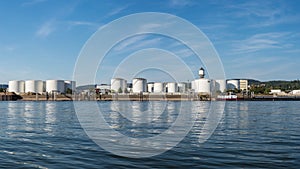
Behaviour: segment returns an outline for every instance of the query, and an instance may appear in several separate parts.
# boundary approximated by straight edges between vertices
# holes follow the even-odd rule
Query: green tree
[[[122,93],[123,92],[121,88],[121,87],[118,89],[118,93]]]
[[[67,87],[66,94],[72,94],[73,93],[72,89],[68,88]]]

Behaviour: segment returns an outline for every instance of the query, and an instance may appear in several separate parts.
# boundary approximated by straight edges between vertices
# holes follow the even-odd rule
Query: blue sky
[[[72,1],[66,0],[59,1],[51,0],[13,0],[9,1],[0,1],[0,59],[0,83],[6,83],[10,80],[33,79],[71,79],[75,63],[81,49],[87,40],[102,26],[120,17],[140,12],[160,12],[169,13],[183,18],[191,22],[204,32],[214,45],[223,63],[227,78],[252,78],[260,80],[287,80],[300,79],[300,31],[300,1],[285,1],[281,0],[259,1],[231,1],[227,0],[221,1],[195,1],[175,0],[163,1],[129,0],[120,1],[76,0]],[[110,77],[106,76],[115,63],[125,57],[133,51],[150,47],[161,47],[169,49],[183,58],[196,74],[199,67],[199,61],[194,61],[192,53],[182,47],[175,49],[176,43],[167,38],[143,35],[130,38],[114,47],[113,51],[119,57],[107,56],[105,67],[99,68],[96,83],[108,83]],[[156,81],[167,77],[161,75],[151,79]]]

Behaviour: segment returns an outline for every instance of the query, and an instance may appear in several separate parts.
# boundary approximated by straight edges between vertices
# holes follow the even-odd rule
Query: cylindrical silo
[[[8,91],[11,92],[15,92],[16,94],[20,94],[25,92],[25,82],[23,81],[19,81],[15,80],[13,81],[9,81],[9,86]]]
[[[167,84],[167,92],[170,93],[174,93],[178,91],[177,85],[178,84],[174,82],[170,82],[168,83]]]
[[[178,92],[183,93],[185,93],[187,90],[187,83],[181,82],[179,83],[178,84]]]
[[[46,92],[51,93],[55,92],[60,93],[65,93],[65,84],[64,80],[46,80]]]
[[[126,91],[127,85],[127,81],[125,79],[119,78],[114,78],[112,79],[111,80],[111,88],[112,92],[120,93],[124,93]]]
[[[154,93],[162,93],[164,91],[164,87],[163,83],[159,82],[155,82],[154,85]]]
[[[239,89],[239,80],[228,80],[227,83],[227,89]]]
[[[146,92],[147,88],[147,80],[143,78],[134,78],[132,82],[132,89],[133,93],[135,93]]]
[[[203,93],[210,94],[210,80],[208,79],[196,79],[198,80],[194,80],[192,83],[192,90],[193,88],[195,92],[198,93]]]
[[[25,82],[25,93],[37,93],[42,94],[43,92],[44,85],[43,81],[39,80],[28,80],[26,81]]]
[[[226,80],[217,80],[216,79],[215,84],[216,91],[225,92],[226,90]]]
[[[148,83],[147,86],[147,90],[149,93],[153,93],[154,91],[154,83]]]

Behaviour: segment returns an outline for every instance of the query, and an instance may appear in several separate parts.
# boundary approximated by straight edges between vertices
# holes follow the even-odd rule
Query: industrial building
[[[127,80],[120,78],[115,78],[111,79],[111,85],[106,85],[106,94],[109,88],[111,93],[146,93],[144,92],[155,94],[173,94],[178,93],[176,94],[191,93],[196,93],[202,95],[213,95],[227,92],[228,88],[230,90],[239,89],[243,90],[248,88],[248,80],[241,80],[231,79],[226,81],[225,79],[215,79],[217,80],[205,78],[205,70],[201,67],[198,72],[199,78],[194,80],[190,82],[151,82],[147,83],[147,79],[143,78],[134,78],[131,83],[127,83]],[[105,86],[97,86],[97,89],[103,88]]]
[[[125,79],[119,78],[115,78],[111,79],[111,91],[115,93],[125,93],[125,92],[127,89],[127,81]]]
[[[178,87],[177,83],[173,82],[168,82],[166,85],[166,92],[169,93],[174,93],[178,92]]]
[[[111,87],[111,85],[107,84],[99,84],[101,85],[96,85],[96,91],[97,89],[99,93],[106,94],[110,93]]]
[[[177,84],[179,94],[180,93],[186,93],[188,91],[188,87],[187,83],[183,82],[181,82]]]
[[[215,80],[215,90],[221,92],[221,93],[226,92],[226,88],[227,90],[226,85],[226,80],[222,80],[218,79],[220,80]]]
[[[147,92],[147,80],[143,78],[134,78],[132,82],[132,92],[134,93]]]
[[[11,92],[15,92],[13,93],[20,94],[25,93],[25,81],[19,80],[12,80],[14,81],[9,81],[8,91]]]
[[[58,93],[65,93],[66,89],[65,86],[65,82],[62,80],[46,80],[46,92],[51,93],[57,92]]]
[[[151,82],[147,84],[147,90],[149,93],[153,93],[154,91],[154,82]]]
[[[200,68],[198,73],[199,75],[199,79],[197,79],[193,81],[192,82],[192,90],[196,93],[206,94],[210,94],[211,93],[210,90],[210,85],[211,87],[210,80],[208,79],[203,78],[205,77],[205,70],[202,68]]]
[[[27,81],[19,80],[12,80],[14,81],[9,81],[8,87],[8,91],[11,92],[13,92],[17,94],[32,93],[40,94],[49,93],[66,93],[68,89],[72,91],[75,90],[76,84],[74,81],[66,80],[48,80],[44,81],[40,80],[25,80]]]
[[[235,79],[231,80],[227,80],[227,89],[230,90],[239,89],[240,88],[239,85],[239,80],[233,80]]]
[[[162,93],[166,91],[163,89],[165,89],[164,84],[165,83],[159,82],[155,82],[153,88],[153,93]]]
[[[26,80],[25,83],[25,93],[35,93],[42,94],[45,90],[45,86],[43,81],[41,80]]]
[[[239,88],[240,90],[244,90],[248,91],[248,80],[246,80],[240,79],[239,82]]]

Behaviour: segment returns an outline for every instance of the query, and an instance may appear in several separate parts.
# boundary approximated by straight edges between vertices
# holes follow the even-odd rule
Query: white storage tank
[[[25,81],[25,93],[37,93],[41,94],[45,91],[43,90],[44,88],[44,82],[40,80],[29,80]]]
[[[235,89],[239,89],[239,80],[227,80],[227,89],[233,89],[231,90]]]
[[[26,82],[22,81],[12,80],[14,81],[9,81],[9,86],[8,91],[11,92],[15,92],[16,94],[20,94],[25,92],[25,83]]]
[[[178,83],[177,87],[178,85],[178,92],[183,93],[185,93],[187,90],[187,83],[181,82],[179,83]]]
[[[167,93],[176,93],[178,90],[177,85],[178,84],[174,82],[171,82],[167,83]]]
[[[143,78],[134,78],[132,82],[132,92],[135,93],[146,92],[147,90],[147,80]]]
[[[208,79],[204,79],[205,78],[201,79],[197,79],[193,81],[192,82],[192,89],[197,93],[210,94],[210,80]]]
[[[115,78],[111,79],[111,88],[112,92],[116,92],[117,93],[122,92],[120,93],[125,93],[125,92],[127,88],[127,81],[125,79],[119,78]]]
[[[164,92],[164,84],[160,82],[155,82],[154,85],[154,93],[160,93]]]
[[[216,91],[218,91],[225,92],[226,90],[226,80],[217,80],[215,81],[215,85]]]
[[[60,93],[65,93],[65,81],[63,80],[46,80],[46,92],[51,93],[55,92]]]
[[[149,93],[153,93],[154,91],[154,83],[148,83],[147,86],[147,90]]]

